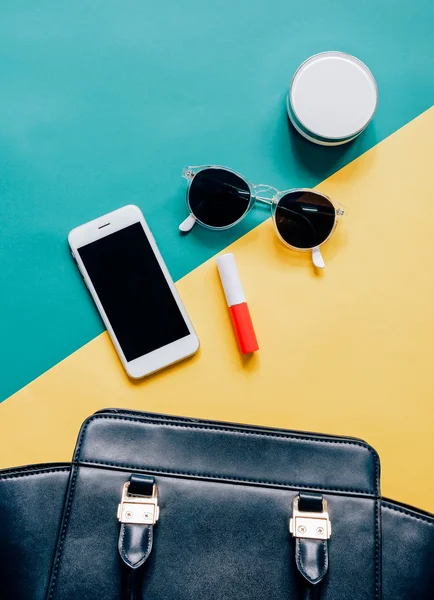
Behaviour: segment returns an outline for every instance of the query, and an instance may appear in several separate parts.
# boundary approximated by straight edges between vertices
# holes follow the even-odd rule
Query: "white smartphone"
[[[140,209],[133,205],[128,205],[78,227],[69,232],[68,239],[72,255],[92,296],[128,375],[133,378],[140,378],[194,354],[199,349],[199,341],[150,230]]]

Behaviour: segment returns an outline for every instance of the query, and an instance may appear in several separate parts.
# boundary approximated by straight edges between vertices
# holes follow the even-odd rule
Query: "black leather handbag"
[[[50,464],[11,469],[0,472],[0,596],[2,600],[266,600],[432,600],[434,596],[434,515],[380,498],[380,466],[377,454],[366,442],[356,439],[107,409],[90,417],[82,426],[72,464]]]

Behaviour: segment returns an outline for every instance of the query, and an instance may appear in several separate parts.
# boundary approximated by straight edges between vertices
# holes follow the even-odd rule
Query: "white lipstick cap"
[[[234,256],[231,252],[220,256],[216,258],[216,261],[226,300],[229,307],[246,302],[246,300],[239,275]]]

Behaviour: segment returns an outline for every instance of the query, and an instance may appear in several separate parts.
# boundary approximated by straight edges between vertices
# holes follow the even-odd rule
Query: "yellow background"
[[[434,512],[433,458],[434,454],[434,313],[434,237],[434,109],[431,109],[321,184],[318,188],[346,206],[349,211],[323,252],[327,267],[321,274],[314,273],[309,255],[288,251],[279,243],[269,220],[226,248],[235,254],[260,344],[260,352],[246,359],[238,354],[214,260],[205,263],[177,284],[201,340],[201,350],[197,356],[137,384],[127,380],[106,333],[101,335],[0,405],[0,467],[33,462],[70,460],[80,423],[90,413],[105,406],[122,407],[355,436],[364,438],[380,452],[383,494]]]

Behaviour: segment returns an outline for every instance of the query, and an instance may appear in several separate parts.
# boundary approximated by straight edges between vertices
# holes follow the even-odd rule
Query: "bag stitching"
[[[324,576],[325,576],[328,570],[328,544],[327,542],[323,540],[322,545],[323,543],[324,558],[324,562],[323,566],[324,572]]]
[[[375,580],[376,600],[380,600],[380,513],[379,508],[380,504],[379,500],[375,502],[375,526],[374,524],[375,532]]]
[[[53,574],[50,588],[49,593],[47,600],[51,600],[53,597],[55,586],[56,581],[62,557],[62,553],[68,524],[73,499],[75,491],[75,485],[77,477],[78,472],[78,468],[74,466],[73,470],[74,472],[72,476],[71,484],[71,488],[69,494],[68,502],[65,514],[65,520],[63,524],[61,536],[58,547],[56,551],[57,555],[53,570]]]
[[[58,469],[46,469],[48,470],[42,469],[36,470],[23,473],[13,473],[4,475],[0,474],[0,481],[11,479],[14,479],[36,475],[40,475],[47,474],[63,472],[69,472],[71,468],[67,467],[63,467]]]
[[[123,559],[124,557],[129,565],[130,563],[130,562],[127,557],[124,550],[124,543],[125,533],[126,529],[124,524],[121,525],[121,530],[120,534],[121,538],[121,555]]]
[[[409,511],[403,508],[390,505],[384,502],[382,502],[382,506],[386,509],[400,513],[401,513],[409,517],[429,524],[430,525],[434,526],[434,519],[430,519],[429,517],[415,515]]]
[[[143,564],[149,557],[150,553],[152,549],[153,539],[153,531],[152,526],[147,528],[147,533],[148,541],[146,550],[144,554],[143,560]]]
[[[124,547],[124,542],[126,530],[125,524],[122,524],[121,533],[121,556],[125,561],[131,568],[136,569],[146,562],[151,550],[150,549],[152,539],[151,532],[149,525],[145,531],[147,539],[147,546],[140,559],[134,563],[130,560]]]
[[[351,445],[360,447],[368,451],[374,457],[375,473],[375,491],[371,492],[377,496],[380,494],[379,486],[379,475],[380,471],[378,455],[370,446],[361,442],[356,442],[344,440],[331,440],[323,438],[318,439],[310,438],[306,436],[299,436],[274,432],[243,431],[209,425],[176,423],[165,422],[164,425],[170,427],[175,427],[183,429],[193,429],[217,431],[231,433],[237,435],[253,436],[269,438],[301,440],[318,443]],[[88,418],[83,427],[74,457],[78,457],[78,463],[84,435],[89,425],[94,421],[98,419],[113,420],[121,420],[129,422],[146,423],[150,425],[162,425],[161,421],[156,423],[142,419],[117,415],[111,415],[95,414]],[[361,493],[372,493],[367,491],[352,490]],[[267,483],[260,481],[258,483]]]
[[[140,467],[136,465],[122,464],[99,461],[80,461],[73,464],[80,466],[102,465],[119,469],[125,469],[163,475],[178,475],[203,479],[209,479],[215,481],[223,481],[275,486],[288,489],[322,490],[332,492],[338,492],[350,494],[357,494],[369,498],[379,498],[373,493],[363,490],[344,488],[331,488],[324,486],[310,486],[298,483],[273,481],[231,477],[226,475],[216,476],[200,473],[182,472],[182,471],[154,469],[146,467]]]
[[[304,577],[313,585],[315,585],[321,581],[324,577],[328,569],[328,563],[327,556],[328,552],[325,540],[320,543],[323,549],[323,567],[319,574],[316,578],[312,578],[307,572],[302,559],[304,545],[300,542],[298,545],[299,550],[297,553],[300,569]]]
[[[246,435],[264,437],[274,437],[287,439],[304,440],[314,442],[322,443],[355,445],[363,448],[369,451],[377,461],[377,454],[369,445],[362,442],[346,440],[331,440],[327,438],[313,438],[307,436],[268,431],[263,432],[258,430],[253,431],[233,429],[226,427],[219,427],[214,425],[189,423],[163,422],[154,422],[149,420],[114,414],[107,415],[103,414],[95,414],[90,417],[84,425],[85,430],[91,422],[98,419],[113,420],[121,420],[142,423],[146,423],[153,426],[160,425],[165,425],[172,427],[212,430],[232,433],[238,435]]]

